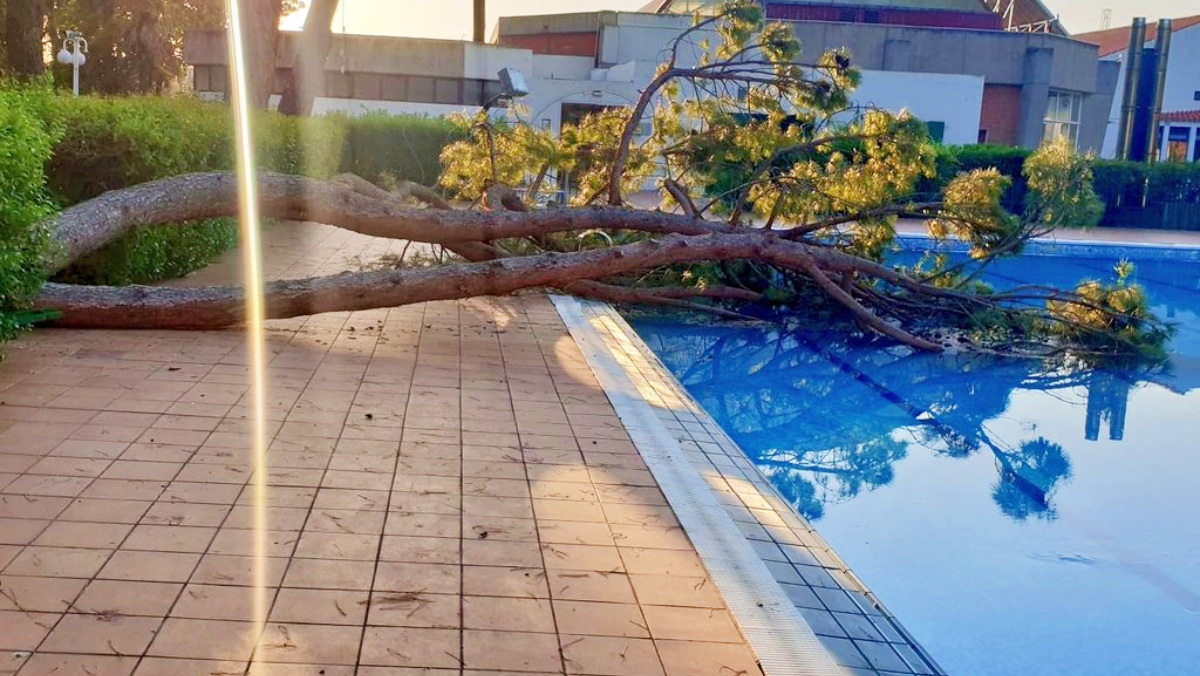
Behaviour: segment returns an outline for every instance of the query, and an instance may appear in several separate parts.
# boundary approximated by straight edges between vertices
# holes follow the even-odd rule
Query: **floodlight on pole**
[[[62,48],[55,57],[60,64],[73,66],[73,92],[75,96],[79,96],[80,78],[80,68],[86,64],[88,47],[87,40],[79,33],[75,31],[67,31]]]

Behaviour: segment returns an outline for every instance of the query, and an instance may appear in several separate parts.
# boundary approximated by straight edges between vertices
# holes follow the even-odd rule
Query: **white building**
[[[1161,127],[1160,160],[1200,162],[1200,15],[1174,20],[1163,100],[1163,114]],[[1132,29],[1126,27],[1080,35],[1076,38],[1098,45],[1101,60],[1119,63],[1121,70],[1117,85],[1117,92],[1123,91],[1127,74],[1127,53]],[[1122,101],[1119,95],[1114,97],[1101,154],[1104,158],[1116,157]],[[1147,27],[1146,48],[1157,48],[1157,25],[1151,21]]]

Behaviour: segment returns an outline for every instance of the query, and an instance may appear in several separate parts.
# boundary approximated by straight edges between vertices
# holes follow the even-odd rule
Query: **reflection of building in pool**
[[[1123,441],[1129,395],[1132,386],[1129,382],[1117,375],[1103,371],[1096,371],[1091,373],[1087,383],[1087,397],[1085,431],[1085,438],[1089,441],[1095,441],[1099,439],[1102,422],[1107,421],[1109,429],[1109,439],[1115,441]]]

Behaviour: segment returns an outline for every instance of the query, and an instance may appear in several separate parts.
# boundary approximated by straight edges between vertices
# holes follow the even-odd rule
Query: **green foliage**
[[[466,125],[448,119],[414,116],[394,116],[380,113],[340,120],[345,127],[345,148],[340,171],[353,173],[375,183],[385,174],[429,186],[435,185],[443,169],[441,155],[443,148],[468,136]]]
[[[1094,227],[1102,216],[1104,208],[1093,187],[1092,164],[1091,158],[1077,154],[1064,140],[1045,145],[1026,159],[1022,171],[1028,188],[1024,219],[1030,223],[1036,223],[1043,227]]]
[[[1174,333],[1173,327],[1159,323],[1151,312],[1149,303],[1143,288],[1129,281],[1134,272],[1134,265],[1123,260],[1114,267],[1115,279],[1111,284],[1089,279],[1080,283],[1074,291],[1083,302],[1048,301],[1047,306],[1050,318],[1049,327],[1052,333],[1067,343],[1089,349],[1081,355],[1085,358],[1094,355],[1108,357],[1114,354],[1129,355],[1152,359],[1160,359],[1165,355],[1167,343]]]
[[[26,311],[27,304],[41,287],[45,278],[41,263],[49,245],[48,235],[38,223],[53,211],[53,204],[46,190],[43,169],[61,129],[44,115],[52,95],[44,84],[18,88],[0,85],[0,342],[9,340],[41,317]]]
[[[1090,163],[1095,194],[1104,206],[1104,213],[1097,224],[1101,226],[1124,227],[1154,227],[1164,205],[1170,203],[1200,204],[1200,164],[1170,163],[1151,164],[1108,160],[1095,160]],[[982,168],[995,168],[1003,175],[1012,179],[1012,184],[1002,197],[1002,205],[1012,213],[1022,213],[1026,205],[1028,189],[1024,165],[1033,152],[1022,148],[981,145],[973,146],[940,147],[937,152],[937,168],[934,177],[921,182],[915,191],[918,197],[934,195],[949,183],[958,172]]]
[[[111,285],[146,284],[181,277],[210,263],[223,253],[237,245],[239,230],[235,219],[211,219],[203,222],[141,230],[131,236],[123,238],[99,252],[76,263],[58,276],[58,281],[69,283]]]
[[[234,168],[233,131],[229,109],[224,104],[203,102],[187,97],[136,96],[132,97],[58,97],[49,99],[46,115],[67,133],[56,145],[46,171],[51,189],[62,206],[80,203],[104,192],[183,173]],[[385,174],[429,182],[439,169],[438,155],[445,140],[463,132],[449,121],[379,115],[363,117],[289,117],[270,112],[257,112],[254,121],[256,164],[263,170],[325,178],[350,170],[377,182]],[[145,283],[181,276],[206,265],[236,243],[236,231],[231,222],[218,220],[137,232],[67,270],[60,278],[78,283],[126,284]]]

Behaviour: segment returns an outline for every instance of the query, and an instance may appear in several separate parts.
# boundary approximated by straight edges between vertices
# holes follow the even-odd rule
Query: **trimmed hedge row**
[[[1112,227],[1175,228],[1189,227],[1185,211],[1200,215],[1200,198],[1200,164],[1163,163],[1151,164],[1106,160],[1097,160],[1093,167],[1095,191],[1105,204],[1105,214],[1099,225]],[[1014,181],[1003,199],[1005,207],[1016,214],[1023,210],[1026,185],[1022,170],[1025,160],[1033,152],[1020,148],[981,145],[975,146],[943,147],[939,149],[937,178],[924,181],[918,188],[919,192],[929,194],[937,193],[959,171],[994,167]],[[1200,230],[1200,221],[1193,227]]]
[[[66,132],[46,166],[47,183],[63,207],[92,198],[103,192],[182,173],[231,169],[235,164],[230,110],[225,105],[178,97],[140,96],[121,98],[54,98],[49,118]],[[263,111],[254,119],[257,164],[264,170],[326,178],[343,172],[353,172],[375,182],[386,176],[433,185],[441,171],[440,148],[466,134],[457,124],[443,119],[377,114],[354,118],[338,115],[314,118],[293,118]],[[163,228],[138,232],[71,268],[59,277],[65,281],[119,285],[150,282],[181,276],[205,265],[236,244],[236,226],[230,220],[213,220],[177,228]]]
[[[0,342],[8,341],[38,318],[25,310],[42,285],[44,276],[41,263],[49,245],[47,233],[37,225],[55,209],[47,189],[43,168],[49,158],[60,131],[47,119],[46,111],[52,98],[46,91],[12,88],[0,83]]]

